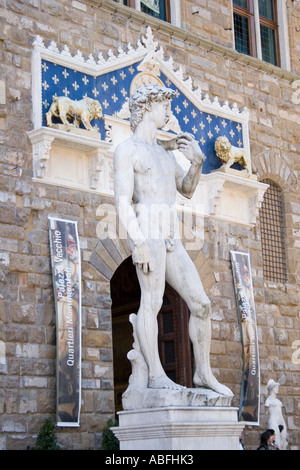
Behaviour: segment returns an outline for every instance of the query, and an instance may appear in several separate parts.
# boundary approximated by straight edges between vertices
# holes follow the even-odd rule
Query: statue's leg
[[[149,272],[145,274],[142,269],[137,268],[137,274],[141,290],[141,301],[136,320],[136,331],[141,351],[148,366],[149,376],[148,387],[153,388],[165,388],[172,389],[183,388],[170,380],[166,375],[160,361],[158,349],[158,331],[157,316],[162,305],[163,298],[165,287],[165,269],[166,249],[164,240],[149,240],[149,247],[151,251],[153,271]]]
[[[180,240],[176,240],[173,252],[167,254],[166,273],[166,280],[181,296],[185,301],[190,311],[189,330],[190,337],[193,347],[196,369],[194,376],[194,382],[196,386],[201,386],[209,388],[225,395],[232,396],[232,392],[225,386],[219,383],[212,373],[210,365],[211,324],[211,303],[204,290],[201,280],[194,264],[184,248]]]

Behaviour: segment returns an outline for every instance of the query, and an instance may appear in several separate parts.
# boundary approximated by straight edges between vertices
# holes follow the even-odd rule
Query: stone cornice
[[[169,35],[169,36],[202,48],[207,51],[212,52],[257,70],[263,72],[273,75],[276,77],[292,82],[299,79],[299,75],[250,56],[239,53],[235,50],[222,46],[207,40],[195,34],[166,22],[162,21],[131,8],[122,5],[110,0],[89,0],[89,3],[102,8],[112,13],[118,13],[141,24],[141,25],[150,26],[153,31],[159,30]]]

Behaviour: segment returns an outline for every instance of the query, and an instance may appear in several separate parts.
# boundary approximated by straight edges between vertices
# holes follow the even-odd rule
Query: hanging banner
[[[241,332],[241,338],[243,350],[243,373],[241,389],[239,412],[239,420],[244,421],[252,425],[259,424],[260,394],[260,376],[258,347],[256,318],[253,289],[249,254],[240,252],[231,251],[231,258],[238,315]]]
[[[79,426],[79,422],[81,395],[81,272],[80,251],[77,227],[77,222],[49,217],[49,229],[51,260],[56,314],[57,348],[57,426]]]

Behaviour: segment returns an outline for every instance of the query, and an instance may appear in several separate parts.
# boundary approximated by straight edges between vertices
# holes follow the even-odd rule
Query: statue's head
[[[279,383],[275,382],[273,379],[269,379],[268,383],[267,384],[267,388],[270,393],[275,387],[279,387]]]
[[[139,87],[134,91],[129,101],[129,110],[131,114],[130,118],[130,122],[131,130],[134,131],[143,118],[145,111],[151,111],[152,103],[157,102],[170,100],[175,96],[175,91],[169,88],[156,84],[147,84]]]

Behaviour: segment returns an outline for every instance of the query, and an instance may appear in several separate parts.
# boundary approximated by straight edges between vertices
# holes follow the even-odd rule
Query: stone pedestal
[[[239,450],[239,437],[245,423],[238,422],[238,408],[228,406],[228,398],[211,391],[203,389],[186,389],[182,391],[152,390],[148,389],[143,392],[144,403],[151,404],[151,395],[160,401],[160,406],[136,409],[129,409],[119,412],[119,426],[111,429],[119,440],[121,450]]]
[[[169,407],[119,412],[119,428],[111,428],[119,440],[121,450],[239,450],[239,436],[245,424],[237,422],[237,408],[227,407]]]
[[[249,173],[245,170],[236,170],[232,168],[225,167],[221,167],[216,170],[212,170],[212,172],[220,172],[235,176],[249,179],[253,181],[257,181],[258,179],[256,175],[251,173]]]

